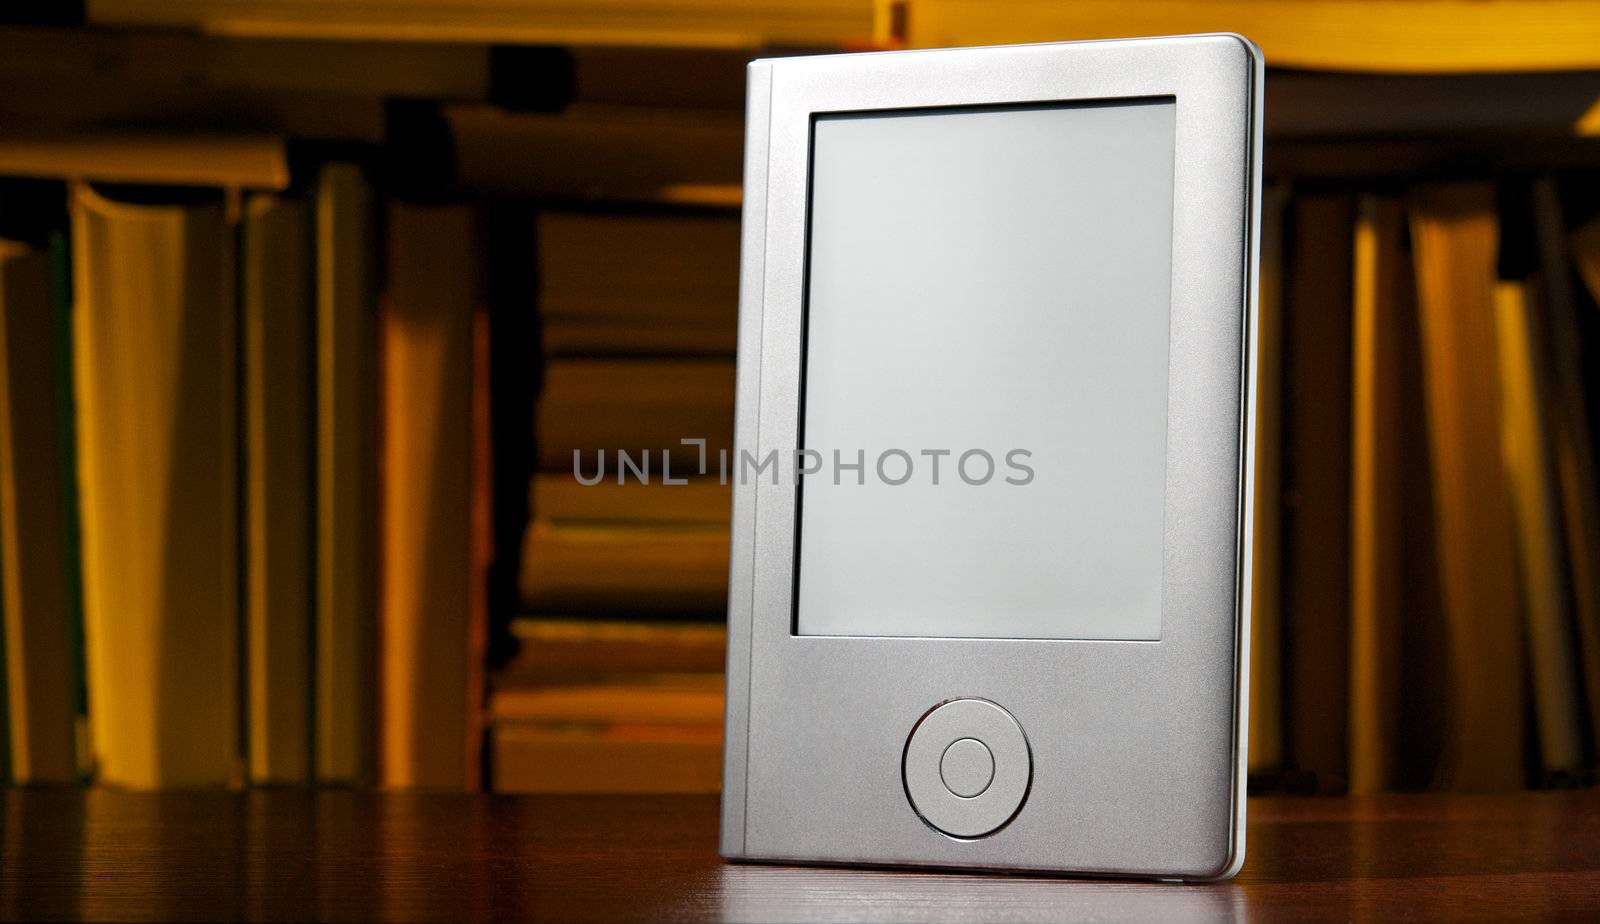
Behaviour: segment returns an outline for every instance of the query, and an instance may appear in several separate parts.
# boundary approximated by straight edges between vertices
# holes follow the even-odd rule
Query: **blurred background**
[[[1600,284],[1600,3],[1571,0],[1060,0],[596,0],[588,5],[542,0],[94,0],[7,4],[0,25],[0,781],[135,788],[335,786],[536,792],[713,792],[719,787],[729,496],[713,461],[731,444],[745,61],[758,55],[1235,31],[1255,39],[1269,60],[1261,262],[1261,376],[1250,736],[1251,791],[1505,790],[1592,785],[1600,758],[1600,519],[1594,455]],[[654,457],[653,484],[580,486],[571,472],[619,449]],[[704,438],[712,473],[679,487],[659,484],[660,453],[672,448],[675,474],[698,461],[678,440]]]

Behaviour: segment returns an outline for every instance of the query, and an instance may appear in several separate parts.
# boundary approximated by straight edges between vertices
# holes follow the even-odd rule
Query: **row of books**
[[[534,421],[535,460],[520,580],[522,656],[497,678],[491,695],[492,773],[496,788],[511,791],[715,791],[720,773],[721,685],[731,489],[718,472],[732,445],[733,355],[737,306],[738,221],[730,215],[704,212],[545,211],[538,216],[538,323],[545,365]]]
[[[1600,517],[1595,490],[1596,350],[1600,348],[1600,223],[1580,210],[1584,176],[1385,188],[1269,188],[1263,212],[1258,484],[1251,697],[1251,774],[1258,786],[1364,793],[1404,788],[1501,789],[1591,781],[1600,762]]]
[[[78,779],[134,788],[308,783],[463,788],[477,782],[487,535],[486,327],[477,277],[476,214],[469,207],[380,204],[361,169],[330,163],[304,189],[227,197],[219,190],[72,186],[69,224],[42,248],[9,243],[0,251],[3,395],[0,453],[8,734],[11,776],[20,783]]]

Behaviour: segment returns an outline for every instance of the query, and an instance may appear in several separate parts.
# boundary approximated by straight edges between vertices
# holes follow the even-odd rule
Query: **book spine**
[[[310,419],[311,401],[310,286],[307,209],[302,201],[259,194],[248,199],[243,230],[242,291],[241,304],[245,371],[244,380],[246,515],[246,641],[249,775],[252,782],[279,785],[309,783],[311,758],[312,480]]]
[[[237,428],[233,232],[220,203],[144,205],[113,201],[82,185],[73,193],[74,311],[74,373],[79,435],[78,471],[82,502],[84,595],[91,737],[99,782],[133,788],[223,785],[238,779],[238,608],[239,604]]]
[[[323,169],[315,196],[316,306],[316,534],[315,777],[320,784],[361,785],[374,779],[375,646],[377,591],[377,338],[373,248],[372,193],[358,167],[337,163]]]

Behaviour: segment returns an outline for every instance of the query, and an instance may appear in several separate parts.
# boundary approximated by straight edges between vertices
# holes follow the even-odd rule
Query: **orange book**
[[[382,385],[380,644],[380,785],[391,788],[472,789],[478,785],[488,546],[487,499],[487,337],[475,211],[464,205],[427,206],[393,203],[388,212],[388,284],[381,317]]]
[[[726,610],[729,545],[728,525],[571,524],[535,520],[527,531],[519,583],[524,608],[538,613],[636,616],[642,614],[718,617]]]
[[[718,477],[723,452],[727,452],[728,472],[734,471],[732,445],[734,364],[732,360],[565,360],[546,366],[544,390],[536,409],[535,434],[541,471],[574,473],[574,453],[578,452],[583,476],[592,477],[598,470],[600,452],[604,452],[607,478],[617,479],[620,451],[641,468],[648,453],[651,482],[661,480],[664,453],[670,454],[670,475],[675,479],[701,474]],[[705,471],[701,472],[701,447],[680,442],[685,439],[703,439]]]
[[[1409,206],[1422,340],[1423,379],[1436,523],[1436,548],[1445,621],[1449,704],[1444,750],[1436,784],[1462,791],[1512,789],[1524,784],[1524,657],[1513,513],[1500,447],[1502,433],[1495,303],[1498,235],[1494,188],[1486,184],[1450,184],[1422,187],[1413,193]]]

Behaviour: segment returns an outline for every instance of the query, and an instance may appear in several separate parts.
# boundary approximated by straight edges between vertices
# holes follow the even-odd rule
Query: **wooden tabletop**
[[[607,920],[1140,920],[1279,918],[1600,918],[1600,791],[1482,796],[1394,796],[1370,799],[1280,798],[1251,801],[1246,868],[1233,882],[1206,886],[726,864],[715,854],[715,797],[536,797],[273,791],[143,794],[90,790],[6,791],[0,820],[0,918],[152,920],[452,920],[456,919]]]

